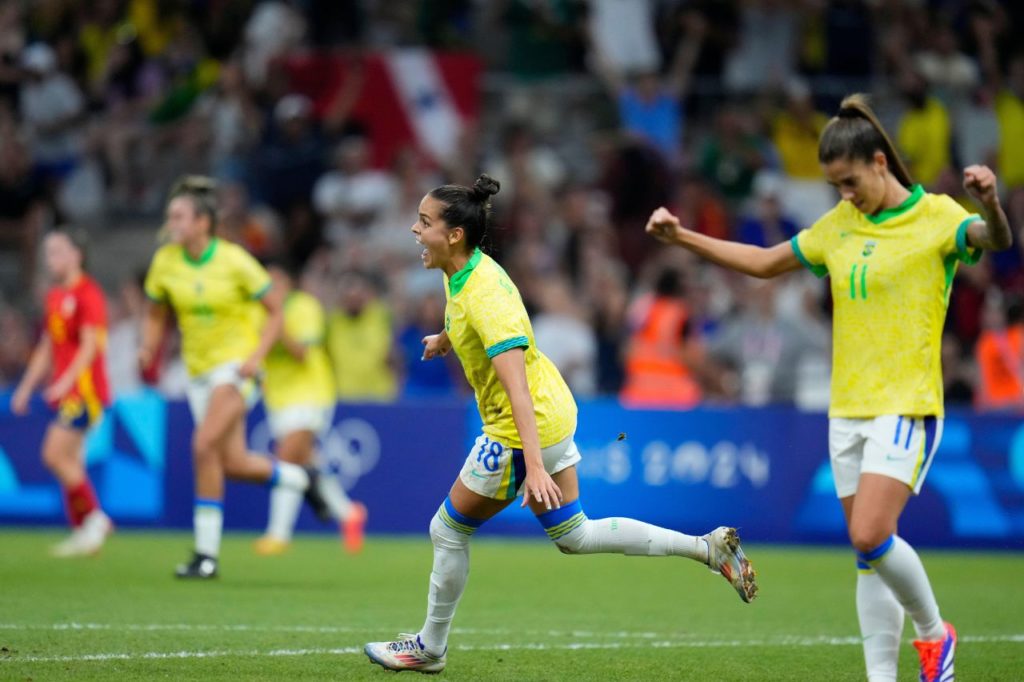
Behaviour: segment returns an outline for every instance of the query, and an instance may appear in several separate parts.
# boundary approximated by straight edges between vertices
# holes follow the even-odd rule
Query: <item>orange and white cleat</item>
[[[957,633],[953,625],[945,621],[944,625],[946,633],[942,640],[934,641],[924,641],[914,640],[913,645],[917,650],[920,661],[920,682],[950,682],[955,679],[954,670],[954,660],[957,641]]]
[[[722,526],[701,537],[707,542],[709,556],[708,565],[713,573],[721,574],[733,587],[744,602],[749,603],[755,598],[758,590],[756,582],[756,573],[751,563],[746,557],[740,546],[740,540],[735,528]]]
[[[387,642],[373,642],[365,645],[364,651],[371,661],[389,670],[398,671],[409,670],[429,674],[434,674],[442,672],[446,665],[446,651],[438,657],[426,651],[419,636],[415,634],[400,634],[398,640]]]

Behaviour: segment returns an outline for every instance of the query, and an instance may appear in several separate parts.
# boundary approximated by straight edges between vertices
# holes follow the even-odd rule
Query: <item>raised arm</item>
[[[142,323],[140,347],[138,353],[138,359],[140,370],[144,376],[149,372],[157,359],[157,355],[169,312],[168,304],[148,300]]]
[[[970,246],[990,251],[1003,251],[1012,245],[1012,232],[1006,215],[1000,204],[997,192],[997,177],[986,165],[973,165],[964,169],[964,188],[981,206],[984,213],[985,221],[976,221],[968,226],[967,235]]]
[[[684,31],[675,52],[666,83],[666,88],[671,96],[677,98],[682,97],[688,90],[693,70],[699,56],[707,28],[704,16],[695,10],[684,14],[681,20]]]
[[[654,211],[646,226],[646,232],[663,243],[680,246],[718,265],[758,278],[770,278],[801,268],[801,263],[788,242],[783,242],[772,247],[762,247],[713,238],[683,227],[678,218],[663,207]]]

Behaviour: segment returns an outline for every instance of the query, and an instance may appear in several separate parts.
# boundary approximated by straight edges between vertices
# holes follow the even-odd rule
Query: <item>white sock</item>
[[[284,542],[290,541],[303,499],[303,492],[280,484],[271,489],[270,495],[269,516],[266,534],[271,537]]]
[[[325,474],[321,474],[318,479],[320,492],[333,518],[342,521],[349,517],[352,506],[351,500],[347,495],[336,476]]]
[[[194,507],[194,522],[195,552],[215,558],[219,555],[221,540],[223,518],[222,505],[218,502],[206,501],[199,500]]]
[[[687,557],[706,564],[708,560],[708,545],[702,538],[688,535],[628,518],[612,517],[593,520],[587,519],[578,500],[559,509],[548,512],[537,517],[549,536],[564,553],[575,554],[614,553],[644,556],[664,556],[671,555]]]
[[[862,564],[857,578],[856,603],[862,638],[867,674],[869,682],[896,682],[900,640],[904,621],[904,609],[880,576],[871,569],[864,570]]]
[[[305,491],[309,484],[309,476],[303,468],[295,464],[281,461],[275,461],[274,466],[274,472],[270,480],[271,486],[280,486],[303,492]]]
[[[474,528],[468,533],[453,528],[442,520],[443,516],[448,518],[442,506],[432,519],[430,526],[430,533],[434,548],[434,556],[429,588],[427,616],[419,635],[425,649],[430,653],[439,656],[445,652],[452,619],[467,582],[469,570],[469,539]]]
[[[945,635],[945,629],[933,591],[920,558],[911,546],[898,536],[892,535],[889,550],[883,550],[885,543],[877,551],[883,551],[880,558],[871,558],[868,562],[889,588],[906,611],[914,624],[918,639],[926,641],[942,640]],[[861,560],[865,560],[865,555],[860,555]]]

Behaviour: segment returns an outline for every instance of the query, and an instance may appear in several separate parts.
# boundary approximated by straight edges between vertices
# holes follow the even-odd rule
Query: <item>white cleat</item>
[[[51,550],[51,555],[60,558],[68,558],[94,555],[100,551],[106,539],[113,530],[113,525],[110,519],[102,510],[96,509],[86,516],[81,526],[75,529],[68,538],[54,546]]]
[[[709,556],[708,565],[712,572],[720,574],[728,580],[744,602],[750,603],[757,595],[756,572],[740,547],[740,540],[735,528],[722,526],[703,536],[708,546]]]
[[[426,651],[418,634],[400,634],[398,640],[387,642],[373,642],[365,645],[364,651],[371,661],[389,670],[400,671],[408,670],[428,674],[440,673],[446,667],[446,652],[439,656],[435,656]]]

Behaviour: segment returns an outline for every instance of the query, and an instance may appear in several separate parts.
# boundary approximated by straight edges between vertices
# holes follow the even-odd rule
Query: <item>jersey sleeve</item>
[[[487,355],[491,358],[514,348],[524,348],[529,346],[528,319],[525,308],[517,291],[503,276],[490,286],[477,292],[470,311],[470,323],[480,338]]]
[[[101,329],[106,328],[107,324],[106,306],[104,296],[102,291],[98,285],[93,285],[83,288],[79,299],[80,321],[81,325],[86,326],[92,326]]]
[[[271,284],[270,277],[265,268],[250,254],[239,246],[234,249],[234,259],[235,265],[234,270],[240,286],[247,296],[254,300],[259,300],[269,291]]]
[[[938,231],[942,236],[940,250],[942,257],[954,256],[959,261],[969,265],[977,263],[980,259],[983,253],[982,249],[969,246],[967,240],[967,230],[971,223],[982,220],[981,216],[969,212],[952,198],[946,195],[937,195],[932,217]]]
[[[325,335],[325,322],[323,309],[313,297],[302,296],[286,307],[285,318],[285,324],[288,335],[296,341],[305,345],[315,345],[323,342]]]
[[[153,258],[144,282],[144,292],[149,299],[157,303],[168,303],[169,300],[165,276],[167,260],[163,249],[159,249],[156,253]]]
[[[803,229],[790,240],[791,246],[800,263],[818,277],[822,278],[828,275],[828,271],[825,261],[826,246],[825,241],[833,213],[831,210],[830,212],[817,221],[809,228]]]

